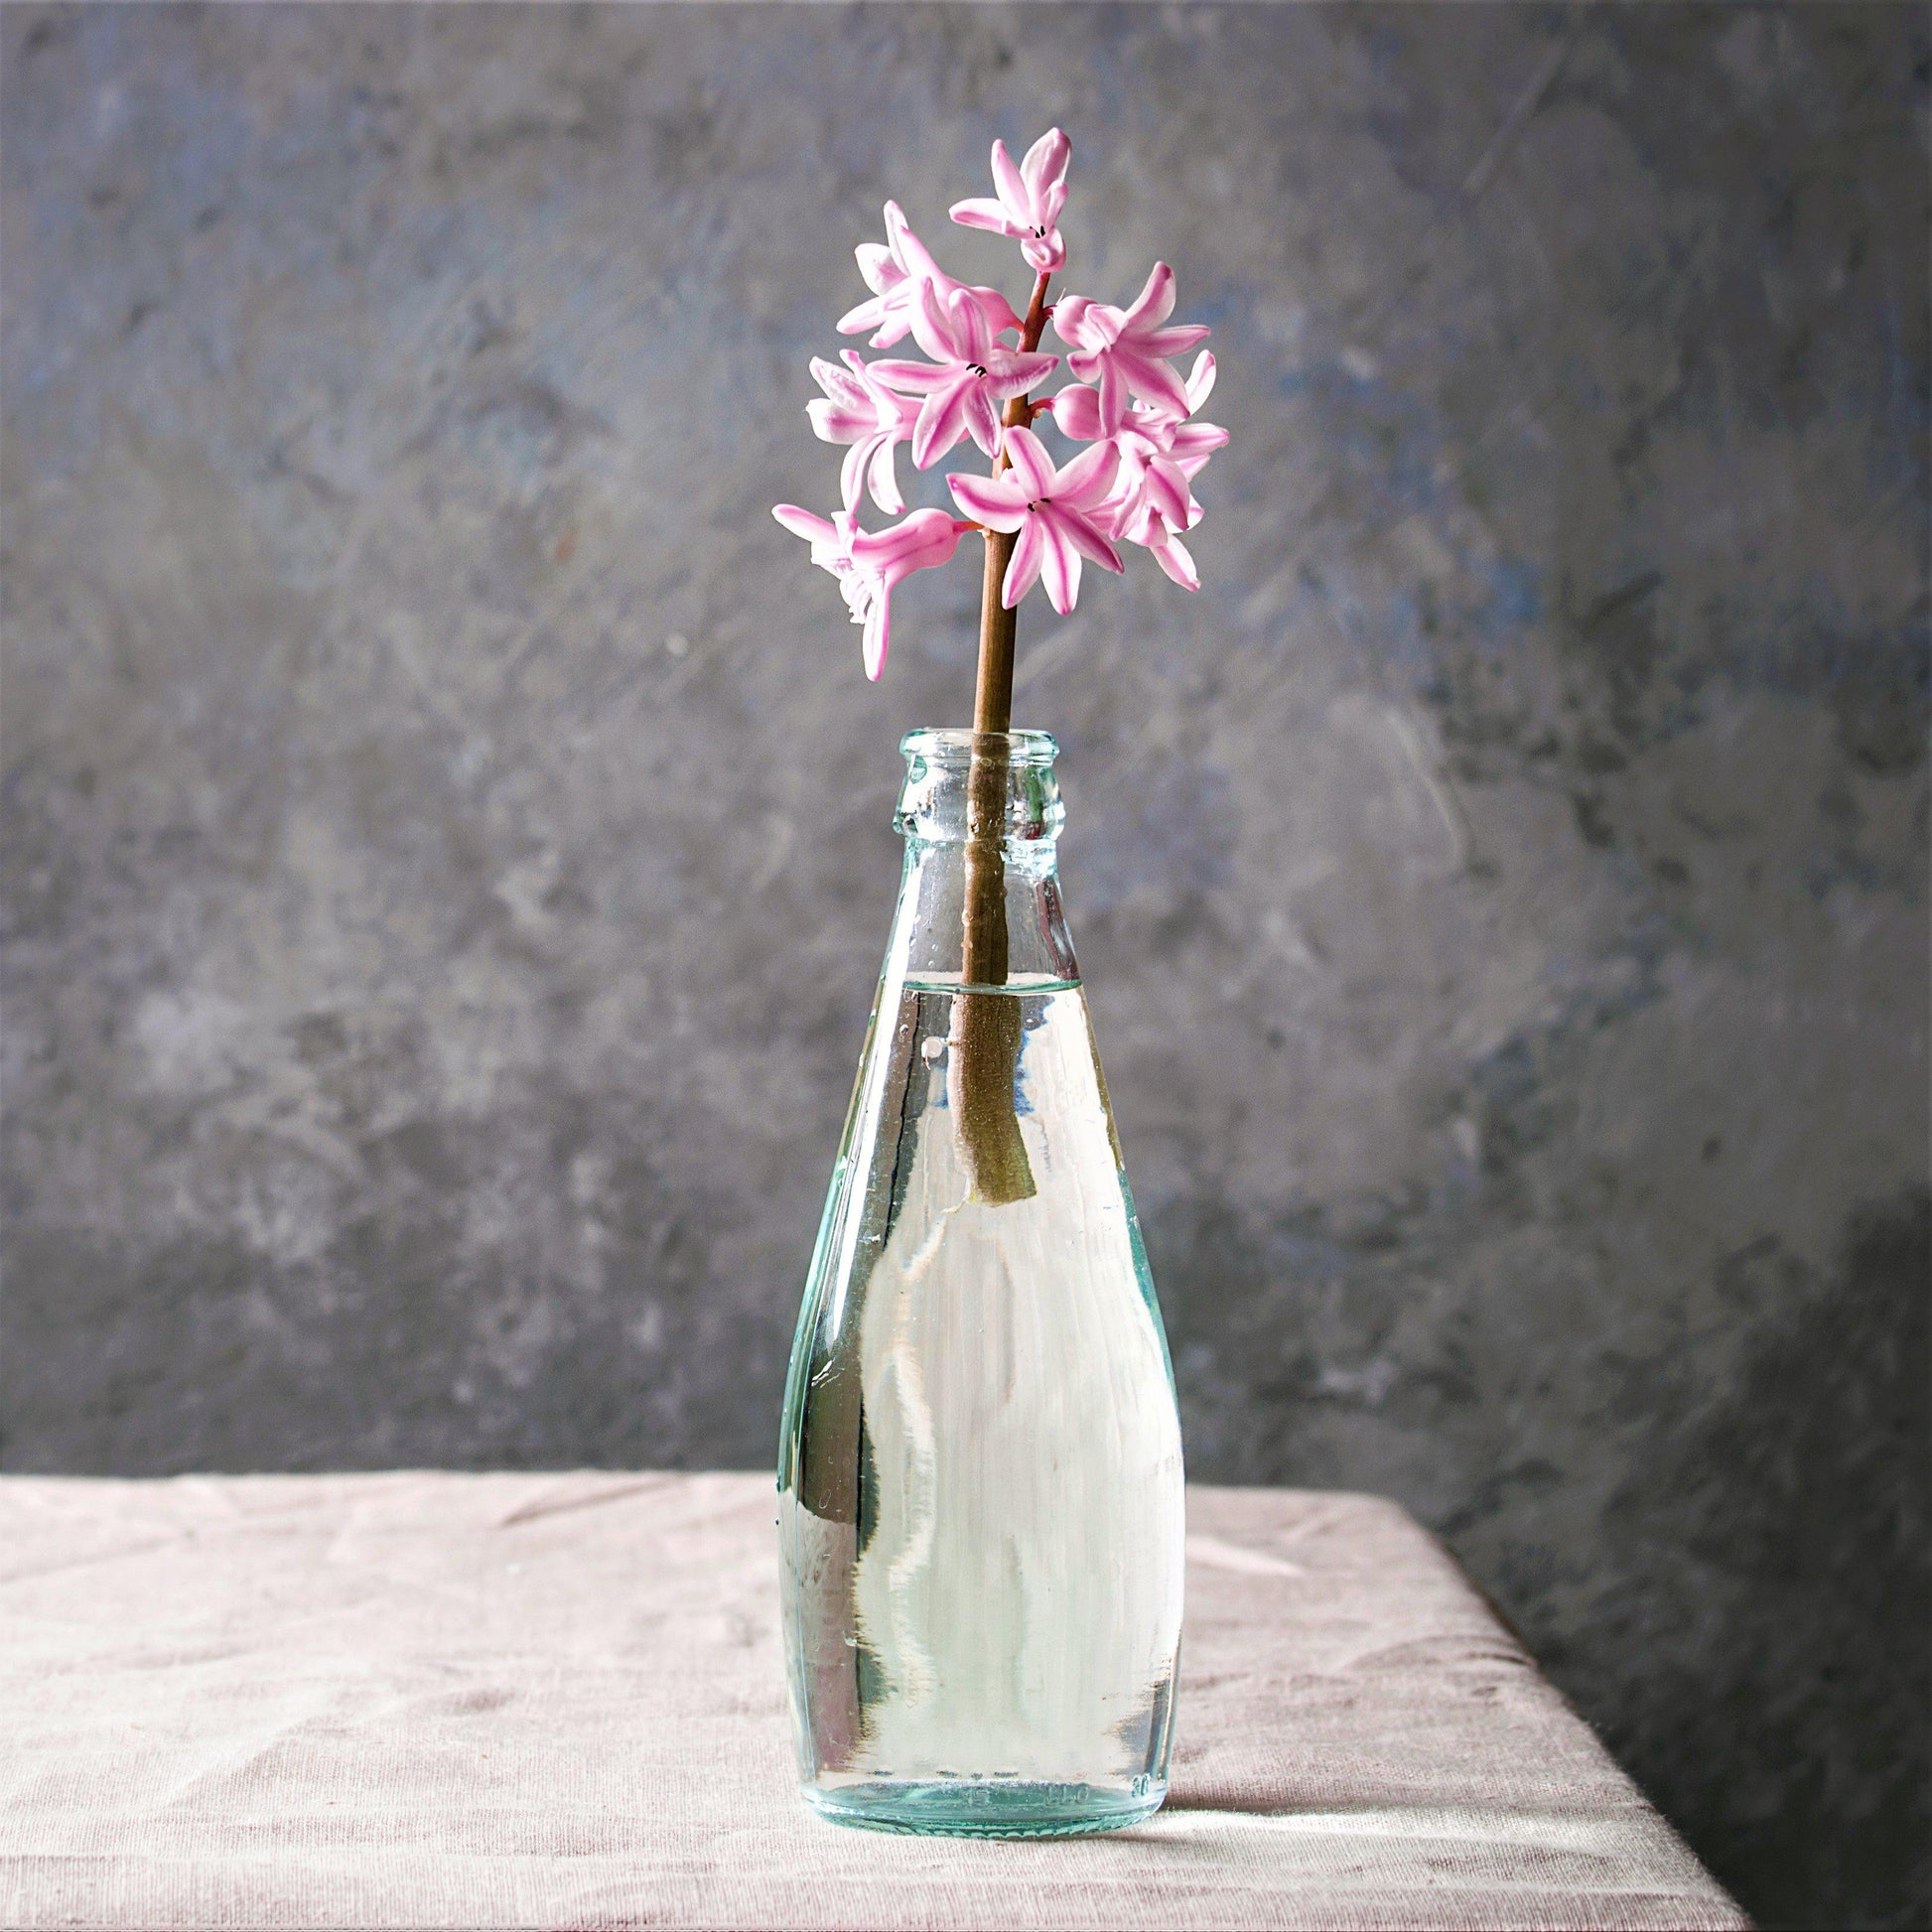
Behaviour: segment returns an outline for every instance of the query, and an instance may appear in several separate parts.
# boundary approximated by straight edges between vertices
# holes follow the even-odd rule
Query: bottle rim
[[[1025,730],[980,734],[968,728],[920,728],[907,733],[900,741],[899,752],[908,763],[917,759],[944,766],[969,763],[976,750],[1004,753],[1008,765],[1031,767],[1049,767],[1060,750],[1055,739],[1046,731]]]

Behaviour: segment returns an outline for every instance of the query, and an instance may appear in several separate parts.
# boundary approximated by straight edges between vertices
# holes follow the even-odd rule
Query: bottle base
[[[1137,1794],[1079,1783],[948,1778],[924,1780],[883,1779],[804,1789],[805,1800],[824,1818],[846,1826],[911,1835],[1030,1839],[1095,1834],[1126,1829],[1158,1812],[1168,1792],[1165,1782]]]

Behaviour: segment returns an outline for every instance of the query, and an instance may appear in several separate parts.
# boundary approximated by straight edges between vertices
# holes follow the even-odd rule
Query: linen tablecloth
[[[817,1821],[796,1798],[783,1700],[771,1479],[741,1474],[403,1474],[114,1481],[19,1477],[0,1480],[0,1921],[10,1926],[291,1927],[1739,1927],[1743,1917],[1549,1686],[1447,1555],[1395,1504],[1362,1495],[1195,1488],[1189,1492],[1188,1599],[1173,1795],[1162,1815],[1125,1835],[1055,1842],[924,1840],[856,1832]]]

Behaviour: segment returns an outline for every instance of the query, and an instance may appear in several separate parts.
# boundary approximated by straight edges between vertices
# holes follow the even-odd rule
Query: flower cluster
[[[807,407],[818,438],[845,447],[841,510],[829,519],[785,503],[773,511],[782,525],[810,542],[812,561],[836,576],[863,638],[867,675],[879,678],[890,646],[890,592],[910,573],[949,562],[962,534],[975,529],[1014,537],[1001,600],[1011,611],[1039,580],[1060,616],[1074,610],[1083,560],[1121,572],[1120,543],[1144,546],[1173,581],[1195,590],[1199,579],[1183,538],[1202,518],[1190,484],[1229,434],[1195,417],[1214,385],[1214,357],[1203,350],[1184,379],[1172,361],[1209,335],[1205,326],[1173,326],[1173,274],[1158,262],[1138,298],[1125,310],[1072,294],[1047,303],[1048,282],[1066,261],[1058,223],[1066,200],[1067,136],[1053,128],[1016,165],[1001,141],[991,149],[997,197],[962,201],[951,208],[953,221],[1016,238],[1036,281],[1024,319],[996,289],[963,285],[943,272],[893,202],[885,205],[887,243],[859,246],[858,265],[872,296],[840,319],[842,334],[869,334],[873,349],[892,348],[909,335],[925,359],[865,359],[853,349],[810,365],[824,396]],[[994,462],[991,477],[951,473],[946,482],[965,519],[932,508],[906,512],[896,466],[899,443],[923,471],[968,440]],[[1058,465],[1031,426],[1041,417],[1081,451]],[[858,517],[866,496],[897,523],[879,533],[862,530]],[[1070,380],[1048,399],[1031,394],[1063,360]],[[1039,352],[1039,339],[1049,321],[1065,356]]]

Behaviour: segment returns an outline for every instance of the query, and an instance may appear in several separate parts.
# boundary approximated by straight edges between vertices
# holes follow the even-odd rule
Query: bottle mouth
[[[955,845],[994,837],[1011,845],[1034,846],[1048,854],[1065,816],[1052,766],[1059,748],[1049,733],[1031,731],[984,734],[956,729],[913,731],[900,742],[907,768],[894,822],[903,835],[929,845]]]
[[[968,766],[976,751],[1004,756],[1010,767],[1041,769],[1050,767],[1060,750],[1054,738],[1047,732],[1025,730],[981,734],[969,729],[922,728],[904,735],[898,749],[909,765],[916,759],[945,769]]]

